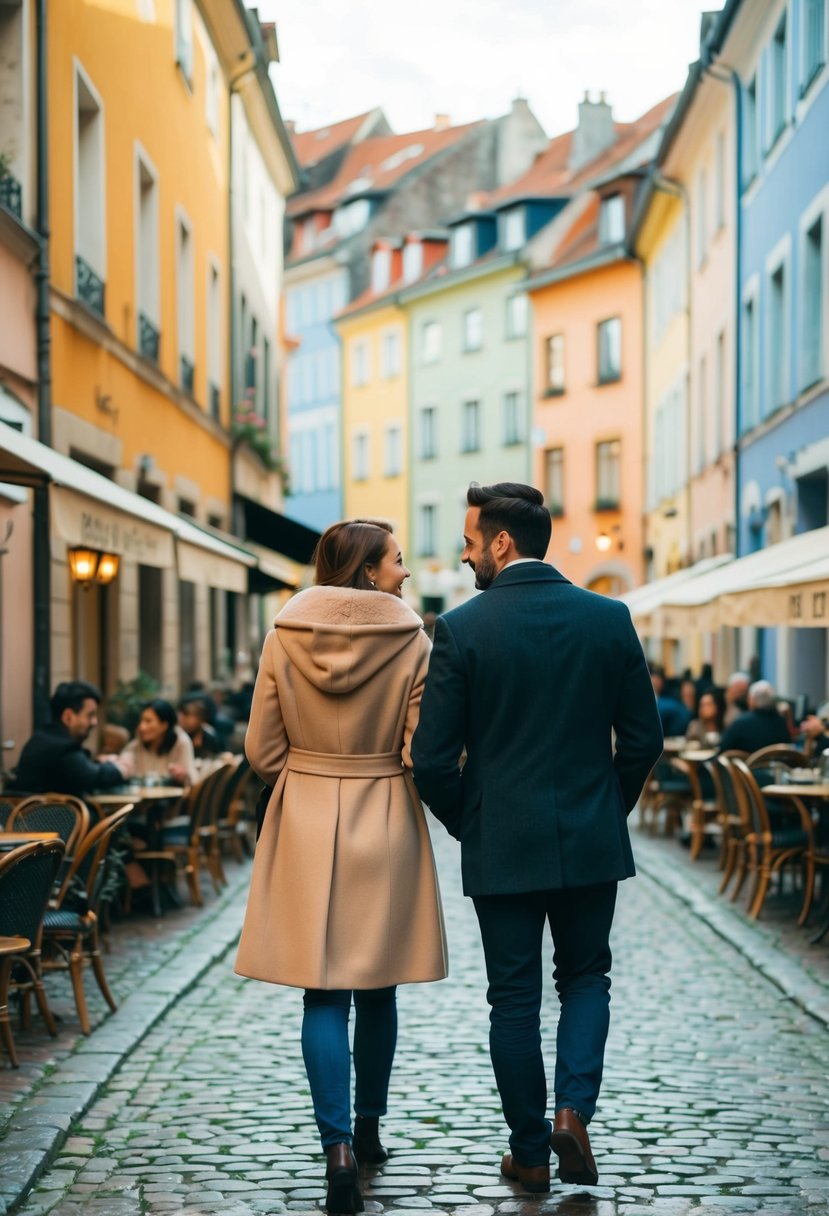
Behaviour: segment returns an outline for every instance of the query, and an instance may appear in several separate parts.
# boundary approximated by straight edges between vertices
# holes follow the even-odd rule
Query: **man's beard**
[[[484,552],[479,561],[474,567],[475,577],[475,587],[479,590],[484,590],[488,589],[496,577],[498,572],[494,559],[490,552]]]

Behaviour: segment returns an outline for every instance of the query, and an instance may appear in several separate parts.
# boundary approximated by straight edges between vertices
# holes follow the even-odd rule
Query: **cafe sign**
[[[173,568],[175,558],[173,537],[171,532],[137,516],[133,516],[109,507],[104,503],[61,487],[53,486],[50,493],[53,529],[67,544],[117,554],[123,558],[144,565],[160,568]]]

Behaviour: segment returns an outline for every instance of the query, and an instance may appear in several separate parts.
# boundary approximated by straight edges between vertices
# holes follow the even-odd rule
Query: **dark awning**
[[[244,515],[244,538],[304,565],[308,565],[321,534],[313,529],[245,496],[237,494],[235,498]]]

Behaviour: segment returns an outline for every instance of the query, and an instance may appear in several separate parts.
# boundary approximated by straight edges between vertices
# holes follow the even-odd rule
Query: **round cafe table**
[[[184,787],[159,785],[149,786],[128,785],[124,786],[123,790],[91,795],[89,800],[103,808],[123,806],[133,802],[135,811],[145,813],[148,829],[148,851],[158,852],[161,847],[161,815],[163,811],[162,802],[176,801],[188,791]],[[162,916],[159,859],[147,859],[150,874],[152,909],[154,916]],[[140,861],[140,853],[136,859]]]

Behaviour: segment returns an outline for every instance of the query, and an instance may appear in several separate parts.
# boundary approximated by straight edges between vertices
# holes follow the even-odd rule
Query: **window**
[[[136,163],[138,198],[136,244],[137,282],[137,326],[138,348],[143,357],[157,363],[159,358],[159,319],[160,315],[159,286],[158,188],[155,173],[147,160],[139,151]]]
[[[421,503],[418,507],[417,519],[418,553],[420,557],[434,557],[437,552],[437,540],[438,506],[434,503]]]
[[[596,449],[596,510],[618,508],[620,501],[620,462],[621,444],[619,440],[597,442]]]
[[[384,436],[384,475],[388,477],[399,476],[403,473],[402,450],[402,427],[400,423],[391,423],[386,426]]]
[[[785,341],[786,329],[786,275],[785,264],[781,263],[771,275],[770,282],[768,321],[769,389],[769,403],[770,411],[778,408],[786,401],[786,383],[785,366],[787,342]]]
[[[262,386],[262,416],[266,421],[271,422],[271,379],[272,375],[271,368],[271,343],[267,337],[263,337],[262,343],[263,355]]]
[[[759,139],[757,93],[757,76],[755,75],[749,83],[746,89],[745,104],[745,141],[744,164],[744,186],[750,184],[756,176],[758,168],[758,145]]]
[[[744,353],[743,384],[743,420],[744,430],[754,426],[759,421],[757,367],[758,350],[757,333],[757,311],[755,299],[746,300],[743,309],[743,349]]]
[[[804,389],[817,382],[822,377],[822,338],[826,305],[823,269],[824,228],[822,215],[806,231],[803,258],[803,313],[801,367],[801,385]]]
[[[433,407],[425,407],[420,410],[419,425],[419,450],[421,459],[434,459],[437,455],[437,409]]]
[[[725,332],[721,330],[717,337],[716,352],[715,381],[715,392],[713,422],[713,458],[718,460],[724,449],[724,416],[727,398],[726,385]]]
[[[376,294],[388,290],[391,276],[391,250],[387,248],[378,248],[373,251],[371,263],[371,291]]]
[[[599,225],[599,239],[601,244],[614,244],[623,240],[625,231],[625,211],[624,200],[621,195],[617,194],[602,199],[600,204]]]
[[[565,373],[564,356],[565,342],[563,333],[546,338],[546,395],[559,395],[565,393]]]
[[[480,308],[475,308],[464,312],[463,331],[463,350],[469,352],[481,349],[483,337],[483,316]]]
[[[333,216],[333,222],[335,230],[338,236],[345,237],[353,235],[365,228],[371,216],[371,205],[369,199],[357,199],[336,209]]]
[[[702,472],[706,465],[708,421],[707,416],[708,405],[707,386],[707,359],[703,356],[699,360],[698,377],[698,399],[697,416],[695,424],[695,432],[694,471],[698,474]]]
[[[451,233],[450,244],[450,265],[453,269],[465,267],[472,262],[474,254],[474,233],[472,223],[467,223],[455,228]]]
[[[787,124],[788,114],[788,60],[787,15],[785,11],[775,32],[771,47],[771,146],[776,141]]]
[[[401,348],[400,331],[396,327],[385,330],[381,339],[381,367],[380,371],[382,379],[390,379],[399,375],[401,368]]]
[[[804,0],[802,19],[801,86],[801,95],[805,94],[812,82],[819,73],[825,62],[826,28],[826,0]]]
[[[715,222],[717,232],[725,226],[725,193],[726,187],[725,180],[726,176],[725,157],[725,138],[723,132],[718,132],[715,145]]]
[[[176,61],[188,83],[192,83],[193,65],[193,17],[192,0],[175,0],[175,53]]]
[[[559,447],[548,449],[545,453],[545,496],[548,507],[552,515],[559,516],[564,513],[564,448]]]
[[[221,90],[221,77],[218,63],[211,47],[206,66],[205,97],[205,113],[207,125],[214,137],[218,139]]]
[[[220,414],[220,392],[222,381],[222,297],[218,265],[212,259],[208,269],[207,304],[207,354],[209,407],[211,415],[218,421]]]
[[[512,251],[521,247],[525,242],[526,237],[525,210],[522,206],[507,211],[502,220],[502,238],[503,248],[507,251]]]
[[[370,437],[368,431],[358,431],[353,434],[352,447],[353,481],[367,481],[370,474]]]
[[[696,218],[697,222],[697,263],[700,267],[706,260],[708,238],[707,231],[707,177],[705,169],[701,168],[698,175],[697,194],[697,200],[696,204],[697,210]]]
[[[506,338],[511,339],[525,336],[527,331],[528,313],[528,297],[523,292],[507,297],[506,304]]]
[[[370,354],[367,339],[356,340],[351,344],[352,366],[351,382],[353,387],[359,387],[364,385],[370,380]]]
[[[598,380],[601,385],[621,379],[621,318],[615,317],[599,323],[597,327],[598,343]]]
[[[85,73],[76,65],[75,82],[76,98],[75,137],[77,170],[75,180],[75,213],[76,295],[90,308],[103,317],[105,310],[106,249],[105,244],[104,124],[102,103]]]
[[[519,444],[522,438],[521,395],[518,391],[511,391],[504,394],[503,401],[503,441],[506,446]]]
[[[419,241],[411,241],[405,244],[403,252],[403,275],[405,283],[411,283],[421,276],[423,272],[423,244]]]
[[[481,443],[480,422],[480,402],[476,400],[469,400],[462,403],[461,420],[461,452],[466,453],[476,452],[480,450]]]
[[[442,341],[442,331],[440,323],[435,321],[430,321],[423,324],[422,331],[421,360],[423,364],[430,364],[438,361],[441,355]]]
[[[176,280],[177,302],[177,330],[179,361],[179,382],[185,392],[192,395],[194,391],[194,358],[195,338],[194,315],[194,275],[192,230],[188,220],[179,212],[176,225]]]

